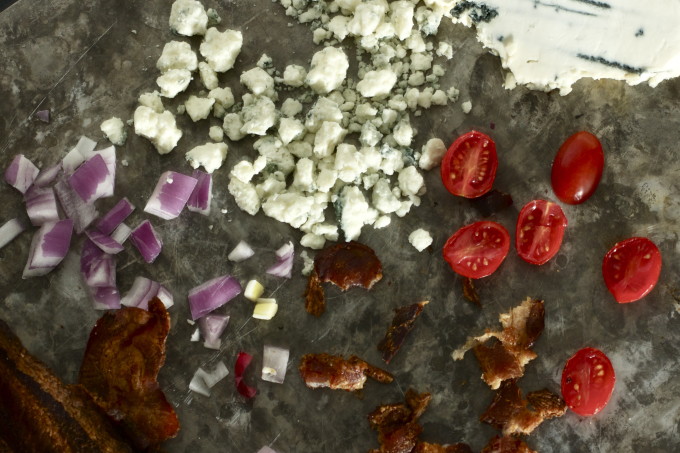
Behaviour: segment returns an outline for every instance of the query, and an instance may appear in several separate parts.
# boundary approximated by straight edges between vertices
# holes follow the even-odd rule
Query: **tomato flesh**
[[[454,233],[447,241],[443,249],[443,256],[455,272],[465,277],[476,279],[490,275],[497,269],[504,260],[509,250],[509,234],[503,226],[495,222],[489,221],[481,221],[463,227]]]
[[[568,360],[563,370],[561,381],[561,389],[563,398],[570,409],[582,416],[588,416],[595,415],[603,409],[609,401],[615,385],[615,373],[612,365],[608,357],[598,349],[587,347],[580,350]]]
[[[580,131],[569,137],[561,146],[552,164],[551,179],[553,191],[560,201],[569,204],[580,204],[587,200],[595,191],[600,181],[604,166],[604,155],[601,143],[594,134],[584,131]]]
[[[475,131],[471,131],[457,138],[448,149],[444,157],[440,168],[442,181],[447,190],[454,195],[470,198],[476,198],[488,192],[492,187],[495,178],[498,162],[495,143],[490,137],[485,134]]]
[[[605,284],[618,303],[625,303],[637,301],[649,293],[657,283],[661,269],[661,255],[656,245],[647,238],[639,237],[633,237],[617,243],[606,254],[603,261],[602,270]]]
[[[520,212],[517,222],[515,246],[520,257],[531,264],[540,265],[544,264],[557,254],[561,246],[568,219],[558,204],[543,200],[533,200],[525,205]]]

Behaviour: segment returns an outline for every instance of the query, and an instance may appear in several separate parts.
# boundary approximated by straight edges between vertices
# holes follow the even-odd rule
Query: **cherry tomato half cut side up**
[[[495,178],[498,162],[495,143],[489,136],[476,131],[472,131],[457,138],[448,149],[444,157],[440,168],[442,181],[447,190],[454,195],[470,198],[476,198],[488,192],[492,187]]]
[[[568,360],[563,370],[561,381],[561,389],[563,398],[570,409],[579,415],[586,416],[594,415],[601,411],[609,401],[615,385],[615,373],[612,365],[608,357],[598,349],[587,347],[580,350]]]
[[[558,199],[567,204],[580,204],[587,200],[595,191],[600,181],[604,166],[604,155],[601,143],[594,135],[588,132],[582,131],[571,135],[561,146],[552,164],[551,176],[552,188]]]
[[[448,239],[443,249],[443,256],[455,272],[465,277],[476,279],[490,275],[498,268],[505,258],[509,250],[510,239],[507,230],[500,224],[490,221],[480,221],[461,228]]]
[[[531,264],[540,265],[544,264],[557,254],[561,246],[567,222],[567,218],[558,204],[543,200],[535,200],[526,204],[520,212],[517,220],[515,244],[518,253],[521,258]]]
[[[655,244],[647,238],[639,237],[633,237],[617,243],[606,254],[603,261],[602,270],[605,284],[618,303],[625,303],[637,301],[648,294],[655,287],[660,274],[662,261],[660,252]]]

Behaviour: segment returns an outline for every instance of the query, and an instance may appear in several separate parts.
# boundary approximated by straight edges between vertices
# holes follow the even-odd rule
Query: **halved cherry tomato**
[[[509,250],[510,239],[507,230],[500,224],[490,221],[480,221],[461,228],[448,239],[443,249],[443,256],[455,272],[465,277],[477,279],[490,275],[497,269],[506,257]]]
[[[588,132],[582,131],[571,135],[561,146],[553,162],[551,174],[552,187],[555,194],[562,202],[570,204],[580,204],[587,200],[595,191],[600,181],[604,165],[604,155],[601,143],[594,135]]]
[[[617,243],[606,254],[603,261],[602,270],[606,286],[613,295],[617,302],[622,303],[637,301],[649,293],[657,283],[660,273],[662,260],[660,252],[655,244],[647,238],[639,237],[633,237]]]
[[[580,350],[568,360],[563,370],[561,382],[562,395],[569,408],[578,414],[584,416],[596,415],[609,401],[615,385],[615,373],[612,365],[608,357],[598,349],[587,347]]]
[[[532,264],[541,265],[547,262],[559,251],[567,224],[567,218],[558,204],[543,200],[535,200],[526,204],[519,213],[516,229],[516,239],[515,243],[518,254],[524,260]]]
[[[457,138],[449,148],[441,163],[441,178],[446,188],[450,193],[467,198],[477,198],[490,190],[494,181],[498,164],[495,142],[488,136],[476,131],[472,131]]]

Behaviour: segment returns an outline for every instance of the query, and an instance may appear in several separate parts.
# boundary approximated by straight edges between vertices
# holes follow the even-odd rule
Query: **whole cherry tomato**
[[[602,271],[606,286],[619,304],[636,301],[648,294],[655,286],[659,278],[662,262],[660,252],[655,244],[647,238],[639,237],[633,237],[617,243],[608,251],[603,260]]]
[[[516,239],[515,243],[518,254],[524,260],[532,264],[542,265],[552,258],[560,249],[568,219],[558,204],[543,200],[535,200],[526,204],[519,213],[516,228]]]
[[[450,193],[467,198],[476,198],[488,192],[492,187],[495,178],[498,162],[495,143],[489,136],[476,131],[472,131],[457,138],[448,149],[444,157],[440,168],[443,184]]]
[[[604,165],[604,155],[601,143],[594,135],[588,132],[582,131],[571,135],[561,146],[552,164],[551,179],[553,190],[558,199],[565,203],[572,204],[580,204],[587,200],[595,191],[600,181]]]
[[[509,250],[510,239],[507,230],[500,224],[490,221],[480,221],[460,228],[448,239],[443,249],[443,256],[455,272],[465,277],[477,279],[490,275],[498,268],[505,258]]]
[[[561,381],[561,389],[563,398],[570,409],[582,416],[589,416],[597,414],[609,401],[615,385],[615,373],[612,365],[608,357],[598,349],[587,347],[580,350],[568,360],[563,370]]]

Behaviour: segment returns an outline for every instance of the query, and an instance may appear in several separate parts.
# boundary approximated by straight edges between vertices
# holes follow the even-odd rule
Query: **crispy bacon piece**
[[[98,320],[90,335],[79,376],[79,382],[117,424],[138,449],[146,449],[176,435],[179,429],[179,423],[173,407],[167,401],[157,382],[157,375],[165,359],[165,342],[170,326],[169,316],[161,301],[156,298],[149,302],[148,311],[137,308],[126,307],[112,313],[108,313]]]
[[[369,364],[356,356],[352,356],[348,359],[338,356],[322,353],[320,354],[307,354],[302,357],[299,369],[306,386],[310,388],[325,388],[353,391],[362,389],[368,377],[383,383],[392,383],[393,377],[387,372]]]
[[[476,305],[481,307],[481,301],[478,293],[474,285],[474,279],[470,278],[464,278],[462,282],[463,294],[464,298],[471,302],[472,302]]]
[[[0,451],[73,453],[84,452],[129,453],[133,450],[119,435],[107,417],[79,385],[64,385],[44,364],[32,356],[4,322],[0,322]]]
[[[341,243],[326,248],[317,254],[314,261],[314,270],[310,275],[305,295],[305,307],[308,313],[319,316],[325,311],[325,298],[322,283],[327,282],[333,283],[344,291],[353,286],[360,286],[368,290],[382,278],[382,265],[375,253],[370,247],[354,241],[346,243]]]
[[[507,380],[501,385],[492,403],[480,418],[482,422],[487,423],[502,431],[504,436],[516,434],[529,434],[545,420],[565,415],[567,407],[564,401],[557,395],[546,389],[529,393],[526,400],[522,398],[521,390],[517,385],[515,380]]]
[[[537,453],[536,451],[531,449],[524,441],[516,437],[508,436],[500,437],[502,436],[494,436],[483,449],[481,453]]]
[[[395,309],[395,315],[389,328],[383,340],[378,345],[378,350],[383,353],[383,360],[388,364],[396,354],[405,340],[409,332],[413,329],[415,321],[429,301],[423,301],[418,303],[402,307]]]
[[[544,303],[540,300],[533,300],[528,298],[518,306],[511,309],[508,313],[503,313],[498,317],[504,329],[500,331],[488,331],[477,337],[470,337],[462,347],[453,352],[452,356],[454,360],[460,360],[468,350],[473,349],[483,371],[482,378],[492,389],[497,389],[502,381],[521,377],[524,373],[524,366],[538,356],[530,349],[541,334],[544,328]],[[485,345],[491,338],[496,338],[500,341],[495,342],[490,346]]]
[[[423,428],[417,421],[425,410],[431,399],[431,394],[427,393],[418,394],[413,388],[406,391],[405,403],[391,404],[380,406],[373,411],[368,417],[371,428],[378,431],[379,449],[373,449],[368,453],[411,453],[418,442],[418,438],[422,432]]]
[[[458,443],[450,445],[444,445],[432,444],[425,442],[418,442],[415,449],[414,448],[413,453],[472,453],[472,449],[466,444],[462,443]]]

